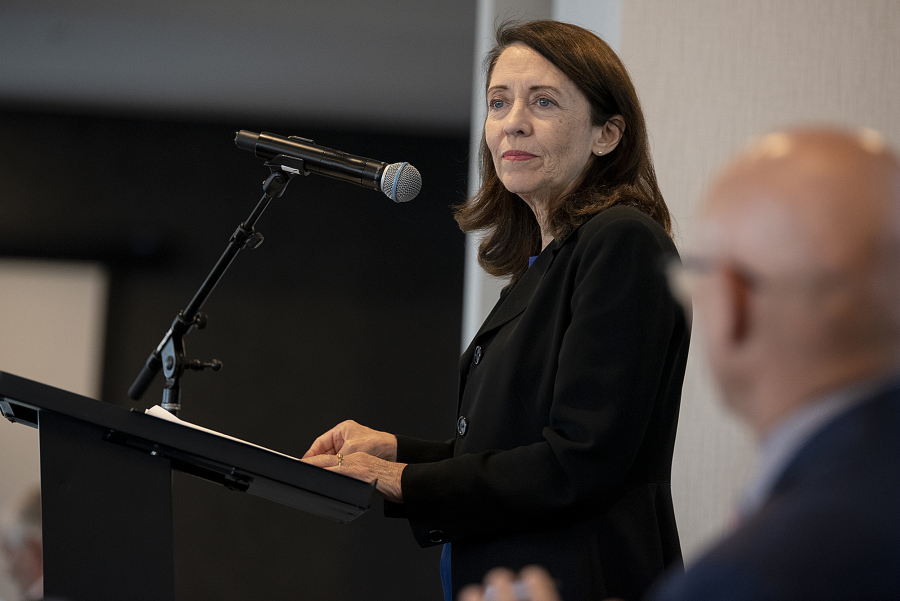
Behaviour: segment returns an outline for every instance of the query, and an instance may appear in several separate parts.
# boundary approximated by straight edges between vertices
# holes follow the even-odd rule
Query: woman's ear
[[[601,126],[597,127],[597,133],[593,148],[593,153],[597,155],[604,155],[609,153],[617,146],[621,139],[626,126],[624,120],[621,115],[613,115]]]

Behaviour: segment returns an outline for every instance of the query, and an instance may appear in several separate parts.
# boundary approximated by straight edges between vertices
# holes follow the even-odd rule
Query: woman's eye
[[[546,98],[539,98],[537,102],[538,105],[545,108],[553,105],[552,101]]]
[[[500,109],[504,106],[504,101],[500,100],[492,100],[489,105],[491,109]]]

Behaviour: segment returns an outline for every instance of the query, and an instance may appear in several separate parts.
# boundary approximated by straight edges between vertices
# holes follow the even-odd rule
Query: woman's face
[[[533,209],[564,193],[576,184],[596,148],[601,148],[602,127],[592,126],[588,100],[569,78],[543,56],[524,44],[516,43],[504,50],[494,66],[487,92],[488,111],[485,126],[485,136],[499,178],[508,190],[522,197]]]

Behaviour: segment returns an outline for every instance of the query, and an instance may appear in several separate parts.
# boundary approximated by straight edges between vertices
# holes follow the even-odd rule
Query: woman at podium
[[[371,482],[388,501],[387,514],[405,516],[421,546],[443,545],[441,572],[446,600],[497,565],[517,570],[529,564],[542,564],[558,581],[563,599],[640,598],[652,581],[681,556],[670,491],[670,470],[689,336],[684,313],[669,293],[661,265],[677,253],[670,236],[670,217],[656,182],[641,108],[625,67],[605,42],[580,27],[548,20],[500,26],[496,46],[487,54],[486,118],[481,149],[481,189],[456,212],[462,230],[483,232],[478,261],[489,274],[511,278],[495,306],[461,358],[458,414],[450,441],[426,441],[372,430],[352,421],[341,423],[315,440],[303,460]]]

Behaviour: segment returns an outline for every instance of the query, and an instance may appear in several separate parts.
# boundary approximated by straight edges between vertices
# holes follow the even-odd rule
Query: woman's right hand
[[[323,454],[334,455],[338,453],[345,455],[357,452],[363,452],[388,461],[396,461],[397,455],[397,440],[393,434],[379,431],[363,426],[352,420],[346,420],[317,438],[303,456],[303,459]]]

